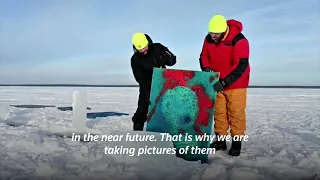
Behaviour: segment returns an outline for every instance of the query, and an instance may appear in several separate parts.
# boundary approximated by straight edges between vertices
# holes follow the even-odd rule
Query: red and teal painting
[[[210,141],[196,141],[195,136],[212,134],[214,110],[217,92],[213,90],[213,86],[219,79],[219,73],[186,70],[182,70],[158,68],[154,68],[153,75],[150,97],[150,103],[148,111],[148,118],[146,130],[152,132],[167,133],[171,135],[182,135],[182,141],[174,141],[173,143],[175,148],[177,148],[177,153],[180,148],[190,147],[189,151],[185,154],[177,154],[177,156],[189,161],[195,161],[208,162],[208,154],[191,154],[191,147],[205,148],[209,148]],[[192,140],[184,137],[188,135],[192,135]]]

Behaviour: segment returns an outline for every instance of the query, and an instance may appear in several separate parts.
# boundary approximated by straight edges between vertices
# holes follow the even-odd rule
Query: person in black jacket
[[[151,38],[147,34],[141,33],[134,33],[132,40],[134,53],[131,59],[131,66],[133,74],[135,79],[139,85],[139,94],[138,105],[137,109],[132,118],[134,131],[143,131],[145,121],[147,121],[148,107],[150,103],[149,99],[150,95],[152,76],[154,67],[161,68],[166,68],[166,66],[172,66],[176,64],[176,56],[166,47],[160,43],[153,43]]]

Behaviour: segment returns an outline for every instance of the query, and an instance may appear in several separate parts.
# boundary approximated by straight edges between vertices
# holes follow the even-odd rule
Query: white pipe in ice
[[[72,103],[73,111],[73,115],[72,120],[73,128],[74,128],[76,132],[83,133],[87,132],[86,131],[87,110],[87,96],[85,92],[75,91],[73,94],[73,105]]]
[[[1,103],[0,106],[0,119],[5,119],[6,116],[9,112],[9,105],[5,103]]]

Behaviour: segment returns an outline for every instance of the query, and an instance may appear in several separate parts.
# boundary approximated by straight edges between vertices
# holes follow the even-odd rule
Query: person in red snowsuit
[[[212,17],[209,23],[209,32],[205,38],[204,41],[200,58],[200,66],[203,71],[211,71],[220,73],[219,83],[214,86],[214,90],[218,91],[215,108],[214,117],[215,122],[214,129],[217,136],[228,135],[229,126],[231,135],[233,137],[245,136],[246,126],[246,115],[245,111],[246,107],[247,91],[249,83],[250,70],[249,59],[249,43],[245,36],[242,33],[243,27],[241,22],[233,19],[227,20],[221,15],[217,15]],[[231,148],[229,151],[229,155],[236,156],[240,155],[241,149],[241,140],[239,141],[233,139]],[[227,150],[226,142],[217,140],[211,144],[211,148],[215,148],[217,150]]]

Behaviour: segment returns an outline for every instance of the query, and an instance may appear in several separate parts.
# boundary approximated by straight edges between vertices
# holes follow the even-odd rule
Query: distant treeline
[[[138,87],[138,85],[95,85],[77,84],[0,84],[0,86],[21,86],[38,87]],[[249,86],[249,88],[301,88],[316,89],[320,89],[320,86]]]

